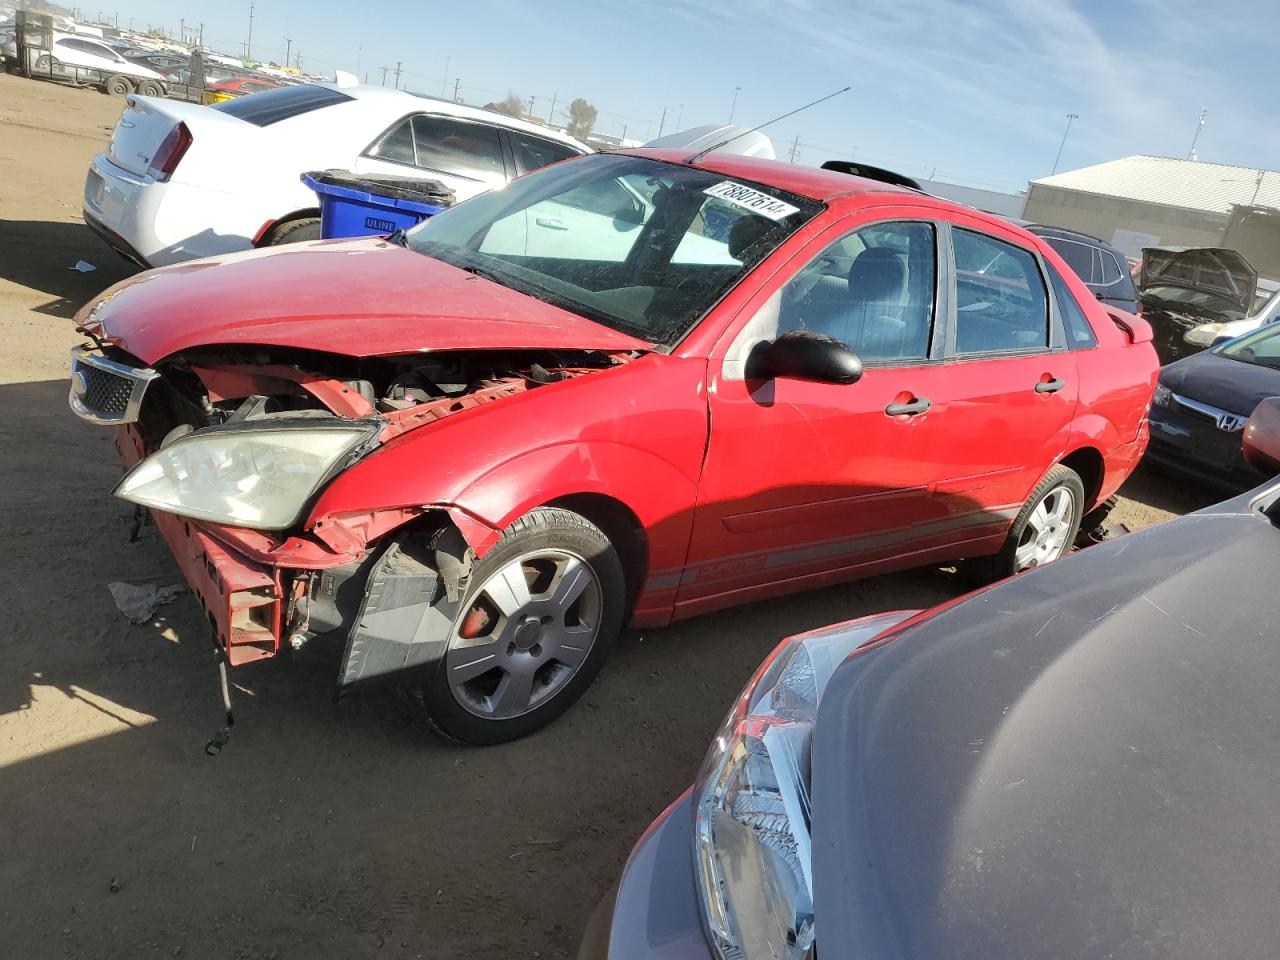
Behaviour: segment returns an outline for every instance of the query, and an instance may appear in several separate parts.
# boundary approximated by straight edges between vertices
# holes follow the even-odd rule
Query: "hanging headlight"
[[[318,488],[347,462],[348,458],[376,435],[377,424],[346,421],[330,425],[309,421],[306,426],[285,424],[282,420],[269,427],[213,428],[187,433],[137,464],[118,485],[114,494],[137,504],[206,521],[264,530],[284,530],[294,525]]]
[[[701,900],[709,937],[722,960],[801,960],[814,943],[813,893],[811,872],[810,749],[819,702],[833,671],[853,650],[912,616],[907,611],[875,615],[784,640],[771,654],[745,688],[722,725],[706,757],[694,791],[696,816],[695,855]]]

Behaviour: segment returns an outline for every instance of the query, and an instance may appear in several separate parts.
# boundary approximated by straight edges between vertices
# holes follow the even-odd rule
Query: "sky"
[[[306,70],[346,69],[377,83],[401,61],[401,86],[436,96],[457,86],[463,100],[479,105],[515,92],[546,118],[555,98],[557,122],[571,98],[583,97],[597,107],[599,132],[645,139],[703,123],[759,123],[847,85],[851,91],[768,128],[780,157],[814,165],[831,158],[853,158],[923,177],[1006,191],[1025,189],[1028,180],[1050,175],[1071,113],[1076,114],[1060,158],[1059,172],[1136,153],[1185,158],[1207,107],[1195,152],[1200,160],[1274,169],[1280,166],[1280,132],[1273,97],[1280,6],[1272,0],[1120,0],[1093,2],[1078,0],[734,0],[571,1],[567,0],[477,0],[448,4],[391,0],[359,5],[343,0],[254,0],[253,56],[283,60],[287,36]],[[164,26],[176,35],[182,17],[189,28],[203,20],[207,45],[239,54],[249,28],[249,0],[132,0],[118,12],[121,24]]]

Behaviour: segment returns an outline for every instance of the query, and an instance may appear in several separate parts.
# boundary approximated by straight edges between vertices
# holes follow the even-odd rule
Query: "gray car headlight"
[[[1222,335],[1227,326],[1226,323],[1216,322],[1203,324],[1192,328],[1184,334],[1184,340],[1188,343],[1203,347],[1210,347],[1218,337]]]
[[[695,856],[703,914],[711,942],[722,960],[800,960],[814,943],[813,893],[811,872],[810,747],[820,698],[834,670],[853,650],[906,619],[911,613],[897,612],[873,616],[814,631],[783,641],[762,664],[725,719],[707,755],[695,788]]]
[[[276,424],[270,427],[210,428],[185,435],[138,463],[119,484],[114,493],[127,501],[192,518],[236,526],[275,531],[293,527],[315,492],[356,450],[372,438],[377,428],[373,423],[318,424],[311,420],[306,426]]]

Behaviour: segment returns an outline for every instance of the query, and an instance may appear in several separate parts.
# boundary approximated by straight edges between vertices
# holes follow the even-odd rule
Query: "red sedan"
[[[212,623],[217,647],[233,667],[324,639],[342,645],[341,690],[392,677],[406,683],[437,728],[465,742],[496,742],[530,733],[563,712],[590,684],[624,625],[655,626],[722,607],[890,570],[959,558],[988,578],[1051,561],[1069,550],[1082,519],[1115,491],[1142,456],[1157,363],[1144,322],[1103,308],[1046,243],[1005,221],[903,188],[832,172],[752,159],[643,151],[591,156],[543,169],[391,237],[328,241],[216,258],[144,273],[109,290],[76,318],[93,343],[75,352],[70,405],[85,419],[113,425],[129,471],[115,493],[150,510]]]

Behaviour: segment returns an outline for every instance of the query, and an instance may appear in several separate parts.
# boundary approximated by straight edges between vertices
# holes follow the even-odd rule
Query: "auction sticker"
[[[704,193],[776,221],[798,212],[798,208],[767,194],[733,181],[726,180],[707,188]]]

